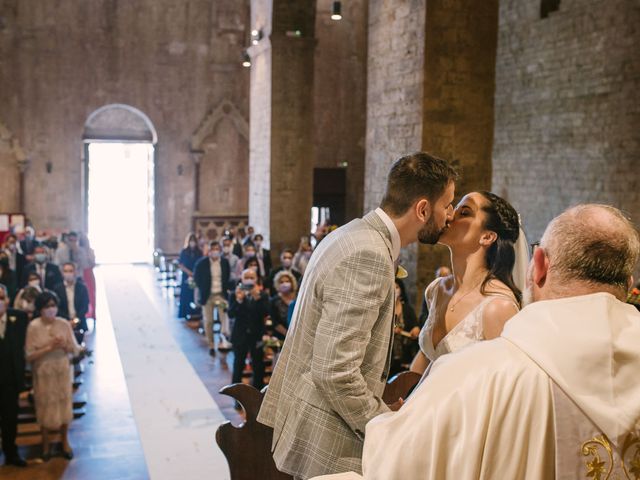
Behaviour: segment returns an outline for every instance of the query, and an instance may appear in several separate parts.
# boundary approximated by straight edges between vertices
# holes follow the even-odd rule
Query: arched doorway
[[[85,223],[98,263],[151,263],[154,246],[155,208],[155,157],[157,138],[156,130],[148,117],[141,111],[125,104],[110,104],[97,109],[87,119],[83,135],[85,168],[84,182],[85,200]]]

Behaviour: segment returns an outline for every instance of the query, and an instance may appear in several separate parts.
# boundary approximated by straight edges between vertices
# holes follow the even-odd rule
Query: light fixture
[[[245,51],[243,55],[243,59],[242,66],[246,68],[252,67],[251,66],[251,60],[249,54]]]
[[[253,45],[258,45],[259,41],[263,39],[263,33],[261,29],[255,29],[251,31],[251,41]]]
[[[332,10],[331,19],[336,21],[342,19],[341,10],[341,1],[334,1],[332,6]]]

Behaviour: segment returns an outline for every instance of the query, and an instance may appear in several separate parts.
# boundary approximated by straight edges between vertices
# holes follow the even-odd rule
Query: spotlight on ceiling
[[[332,6],[332,10],[331,19],[336,21],[342,19],[341,10],[341,1],[334,1]]]
[[[258,44],[263,37],[263,33],[261,29],[255,29],[251,31],[251,41],[253,45],[258,45]]]
[[[243,55],[243,59],[242,66],[246,68],[250,68],[251,66],[251,60],[249,54],[245,51]]]

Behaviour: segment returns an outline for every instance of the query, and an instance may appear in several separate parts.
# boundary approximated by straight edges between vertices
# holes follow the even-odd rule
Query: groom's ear
[[[532,259],[534,268],[533,271],[533,281],[538,287],[542,287],[545,283],[549,268],[549,260],[546,254],[542,248],[537,248],[534,252]]]
[[[419,220],[424,223],[430,218],[432,211],[431,205],[427,198],[422,198],[418,200],[414,206],[414,212]]]

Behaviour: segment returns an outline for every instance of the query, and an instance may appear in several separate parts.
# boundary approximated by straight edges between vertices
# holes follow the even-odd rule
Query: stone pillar
[[[313,190],[313,73],[315,0],[299,0],[295,2],[282,0],[253,0],[251,29],[259,32],[260,41],[249,50],[252,59],[250,133],[250,182],[249,221],[265,238],[275,254],[284,246],[297,247],[301,235],[309,234]]]
[[[457,164],[462,176],[456,187],[456,201],[464,194],[474,190],[487,190],[491,188],[491,162],[494,116],[495,67],[498,24],[498,0],[489,0],[481,2],[470,0],[429,0],[426,12],[424,66],[424,84],[422,136],[422,149]],[[448,249],[439,246],[419,246],[417,284],[419,292],[431,281],[436,267],[450,264]]]

